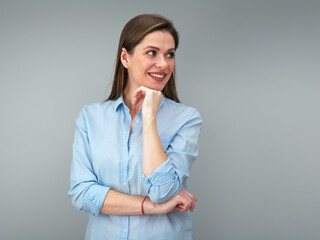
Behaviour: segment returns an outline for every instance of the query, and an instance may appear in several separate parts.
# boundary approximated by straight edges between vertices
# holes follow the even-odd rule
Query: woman
[[[71,186],[69,194],[76,209],[90,213],[85,239],[137,239],[141,240],[146,239],[193,239],[190,211],[194,209],[197,198],[187,191],[186,181],[192,164],[198,153],[198,141],[202,119],[197,110],[179,103],[176,91],[174,74],[175,62],[174,56],[179,42],[177,33],[171,22],[162,16],[153,14],[144,14],[135,17],[128,22],[122,31],[119,43],[115,73],[111,94],[106,101],[88,105],[83,108],[76,122],[77,127],[73,147],[73,159],[71,169]]]

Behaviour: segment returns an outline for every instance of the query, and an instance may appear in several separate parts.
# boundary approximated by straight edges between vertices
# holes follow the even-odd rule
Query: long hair
[[[117,52],[117,56],[115,69],[112,87],[111,92],[109,96],[106,101],[111,100],[115,100],[119,98],[124,90],[126,86],[127,82],[127,70],[122,64],[120,59],[121,55],[122,48],[125,48],[130,55],[136,46],[142,41],[145,36],[155,31],[162,30],[169,32],[172,36],[174,40],[175,44],[175,49],[177,49],[179,42],[179,37],[177,32],[172,23],[167,19],[160,15],[156,14],[143,14],[135,17],[130,20],[124,27],[121,33]],[[178,97],[175,82],[175,69],[174,69],[167,83],[162,91],[165,96],[166,97],[180,103]]]

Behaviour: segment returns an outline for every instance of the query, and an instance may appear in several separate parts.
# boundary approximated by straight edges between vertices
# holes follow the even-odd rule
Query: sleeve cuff
[[[180,180],[172,164],[169,159],[159,166],[153,173],[146,177],[143,175],[144,186],[145,190],[148,194],[152,202],[157,203],[165,202],[175,196],[180,190]]]
[[[110,188],[105,186],[99,185],[94,185],[90,187],[87,192],[86,197],[85,203],[84,210],[96,216],[100,215],[99,214],[106,196]]]

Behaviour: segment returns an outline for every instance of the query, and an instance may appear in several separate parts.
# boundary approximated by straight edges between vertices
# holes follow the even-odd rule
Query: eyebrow
[[[143,49],[151,48],[155,49],[159,51],[160,49],[160,48],[153,46],[148,46]],[[167,52],[174,50],[175,52],[176,49],[175,48],[171,48],[167,50],[169,51]]]

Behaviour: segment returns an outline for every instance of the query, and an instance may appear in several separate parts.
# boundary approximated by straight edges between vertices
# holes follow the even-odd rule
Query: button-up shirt
[[[73,157],[71,166],[70,187],[69,193],[73,204],[78,210],[88,212],[89,218],[85,239],[92,240],[108,239],[113,240],[125,240],[129,239],[146,240],[193,239],[190,211],[179,213],[176,209],[167,214],[157,215],[147,215],[125,216],[101,214],[100,211],[106,196],[110,189],[127,194],[149,197],[153,203],[161,203],[170,199],[179,193],[181,187],[187,190],[187,182],[190,169],[198,154],[198,141],[202,121],[199,113],[196,109],[173,101],[167,98],[163,97],[157,113],[157,128],[162,146],[168,159],[156,169],[153,173],[146,177],[142,170],[142,136],[143,132],[142,111],[137,113],[131,134],[130,130],[132,121],[130,113],[121,96],[117,100],[90,104],[83,107],[76,121],[76,128],[73,146]]]

